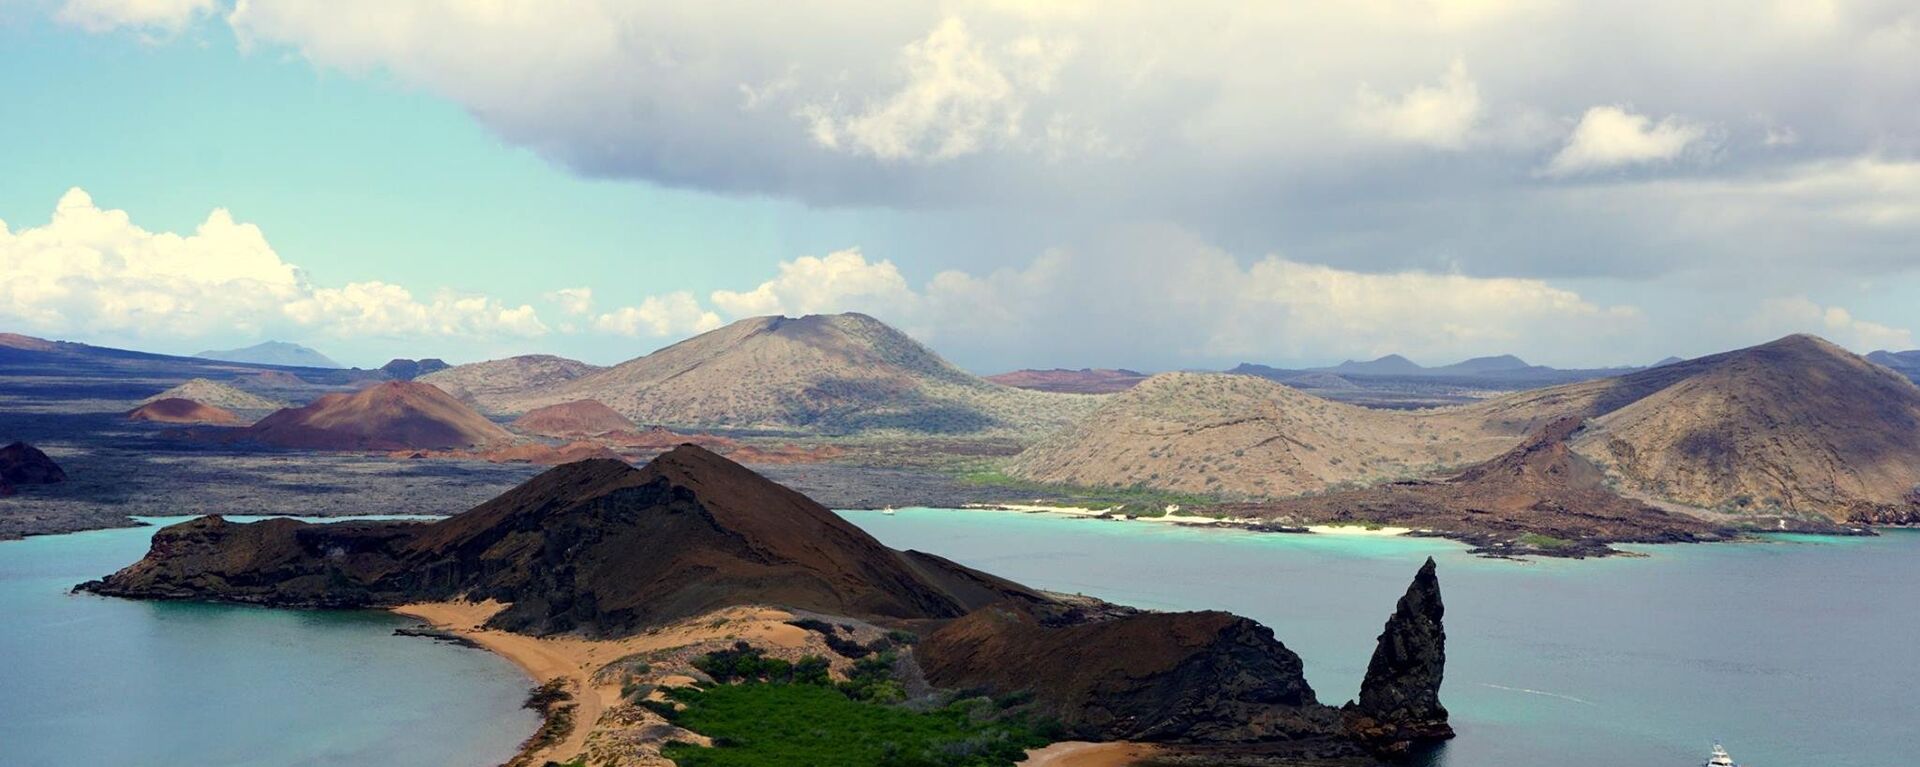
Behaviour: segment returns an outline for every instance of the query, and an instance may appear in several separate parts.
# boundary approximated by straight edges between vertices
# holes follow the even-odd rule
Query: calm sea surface
[[[1894,767],[1920,763],[1920,532],[1895,532],[1873,540],[1782,537],[1751,545],[1645,547],[1646,559],[1520,563],[1475,559],[1456,544],[1422,539],[1269,535],[990,512],[908,509],[893,516],[849,511],[844,515],[891,545],[934,552],[1029,584],[1158,609],[1220,608],[1256,617],[1301,655],[1322,701],[1339,704],[1355,694],[1379,628],[1425,556],[1437,557],[1448,611],[1449,663],[1443,696],[1461,736],[1430,761],[1444,767],[1551,765],[1697,766],[1716,737],[1749,767]],[[152,528],[87,532],[0,544],[0,765],[487,765],[502,760],[537,722],[519,706],[528,683],[505,662],[482,652],[388,634],[404,620],[378,613],[329,613],[128,601],[67,594],[70,585],[117,569],[144,554]]]
[[[519,707],[530,684],[515,668],[492,654],[421,639],[390,636],[393,629],[413,622],[383,613],[290,611],[226,606],[140,602],[66,593],[73,584],[112,572],[144,555],[154,527],[0,541],[0,765],[87,765],[91,767],[253,767],[404,765],[408,767],[468,767],[501,763],[538,724],[533,713]]]
[[[1895,531],[1878,538],[1779,537],[1757,544],[1642,547],[1648,558],[1520,563],[1474,558],[1454,543],[1427,539],[1276,535],[1010,513],[909,509],[894,515],[846,511],[845,516],[892,546],[925,550],[1041,588],[1082,593],[1153,609],[1226,609],[1261,620],[1302,657],[1320,700],[1338,705],[1355,695],[1381,626],[1426,555],[1437,558],[1445,602],[1449,660],[1442,696],[1460,736],[1430,761],[1448,767],[1548,765],[1686,767],[1702,764],[1715,737],[1749,767],[1903,767],[1920,762],[1920,531]]]

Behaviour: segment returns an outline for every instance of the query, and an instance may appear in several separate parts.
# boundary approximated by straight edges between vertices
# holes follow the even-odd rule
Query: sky
[[[632,3],[609,0],[418,0],[0,0],[0,331],[173,353],[287,339],[355,366],[430,355],[458,363],[537,351],[616,363],[745,316],[864,311],[982,374],[1023,367],[1218,368],[1244,361],[1295,367],[1399,353],[1429,365],[1506,352],[1558,367],[1645,364],[1813,332],[1857,351],[1914,348],[1920,303],[1920,7],[1910,2],[1555,2],[1551,0],[1310,3],[953,0],[949,2]]]

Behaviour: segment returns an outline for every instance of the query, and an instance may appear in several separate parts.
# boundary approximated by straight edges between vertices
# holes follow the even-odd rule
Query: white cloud
[[[864,311],[967,359],[1015,347],[1022,353],[1052,353],[1084,360],[1091,351],[1108,360],[1181,358],[1195,364],[1238,359],[1292,359],[1415,350],[1438,356],[1538,350],[1608,339],[1641,327],[1641,317],[1632,307],[1603,306],[1539,280],[1474,277],[1413,271],[1374,275],[1297,262],[1272,254],[1244,268],[1229,254],[1178,232],[1153,229],[1130,233],[1096,263],[1063,249],[1046,252],[1027,265],[978,275],[949,269],[915,289],[889,260],[870,261],[856,248],[781,263],[776,277],[747,292],[715,291],[711,302],[728,317]],[[699,311],[689,295],[666,296],[684,318]],[[620,320],[603,318],[603,329],[627,331]],[[669,335],[667,328],[635,324],[654,335]]]
[[[913,298],[913,293],[897,268],[887,259],[869,263],[857,247],[831,253],[824,257],[804,256],[779,264],[777,276],[748,291],[741,292],[718,290],[711,294],[712,303],[733,317],[779,314],[796,315],[842,311],[850,307],[862,307],[866,311],[883,312]]]
[[[1671,115],[1656,123],[1647,116],[1636,114],[1618,106],[1597,106],[1588,109],[1563,146],[1542,171],[1549,176],[1572,175],[1633,165],[1667,162],[1677,159],[1689,147],[1707,136],[1707,127]]]
[[[169,34],[178,32],[199,16],[211,13],[215,8],[214,0],[67,0],[56,14],[58,20],[90,32],[99,33],[125,28]]]
[[[376,336],[403,338],[422,336],[499,336],[538,337],[549,331],[531,306],[509,307],[492,298],[442,293],[426,304],[415,299],[411,292],[400,286],[377,281],[350,283],[341,288],[317,288],[285,307],[285,315],[299,324],[315,327],[329,334],[345,338]]]
[[[799,112],[810,120],[810,134],[824,147],[866,153],[883,160],[947,160],[982,151],[989,144],[1019,141],[1030,99],[1051,89],[1059,66],[1072,50],[1070,45],[1029,37],[1018,38],[993,51],[975,40],[960,17],[947,17],[924,38],[907,45],[902,52],[906,81],[899,89],[854,114],[836,118],[830,105],[807,104]]]
[[[569,315],[579,316],[590,313],[594,304],[593,292],[590,287],[557,289],[544,295],[547,300],[560,306],[563,312]]]
[[[1444,149],[1457,150],[1465,147],[1483,110],[1478,88],[1469,75],[1463,61],[1455,59],[1440,84],[1417,86],[1398,98],[1384,97],[1366,85],[1360,88],[1354,122],[1359,129],[1392,140]]]
[[[236,222],[227,209],[215,209],[189,236],[138,228],[125,211],[99,208],[85,191],[75,187],[60,198],[49,224],[13,231],[0,221],[0,315],[37,331],[123,334],[148,337],[255,336],[290,327],[317,330],[337,336],[409,336],[540,335],[546,331],[531,306],[509,307],[491,298],[444,293],[423,304],[398,285],[363,281],[338,288],[313,286],[299,268],[282,260],[256,225]]]
[[[1755,334],[1769,338],[1803,332],[1822,336],[1843,346],[1861,352],[1880,350],[1905,350],[1915,347],[1912,331],[1859,319],[1846,309],[1838,306],[1822,306],[1803,295],[1765,300],[1758,312],[1748,321]]]
[[[602,332],[631,336],[663,337],[685,335],[715,329],[723,324],[718,315],[701,307],[696,299],[688,292],[680,291],[658,296],[649,296],[638,306],[623,307],[595,317],[594,328]]]

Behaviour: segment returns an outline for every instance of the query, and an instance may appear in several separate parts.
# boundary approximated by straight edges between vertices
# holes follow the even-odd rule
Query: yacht
[[[891,516],[895,514],[895,508],[889,505],[882,509],[882,514]]]
[[[1728,752],[1720,743],[1716,742],[1713,746],[1709,760],[1705,763],[1704,767],[1739,767],[1732,760]]]

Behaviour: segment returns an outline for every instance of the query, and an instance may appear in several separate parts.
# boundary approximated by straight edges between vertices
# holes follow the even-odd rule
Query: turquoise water
[[[380,765],[467,767],[500,763],[538,726],[533,713],[519,707],[530,684],[515,668],[492,654],[421,639],[390,636],[392,629],[412,622],[383,613],[293,611],[211,605],[140,602],[66,593],[73,584],[112,572],[144,555],[154,528],[135,528],[0,542],[0,755],[0,764],[108,767],[304,767]]]
[[[1716,737],[1749,767],[1895,767],[1920,763],[1920,663],[1913,659],[1920,632],[1920,531],[1894,531],[1878,538],[1780,537],[1756,544],[1640,547],[1650,557],[1520,563],[1471,557],[1457,544],[1432,539],[1278,535],[978,511],[907,509],[893,516],[849,511],[844,515],[891,546],[931,551],[1030,585],[1159,609],[1221,608],[1259,619],[1305,659],[1307,675],[1324,702],[1339,704],[1356,694],[1377,634],[1424,557],[1437,558],[1448,612],[1449,662],[1442,695],[1460,735],[1429,760],[1434,766],[1555,765],[1646,767],[1699,765]]]

